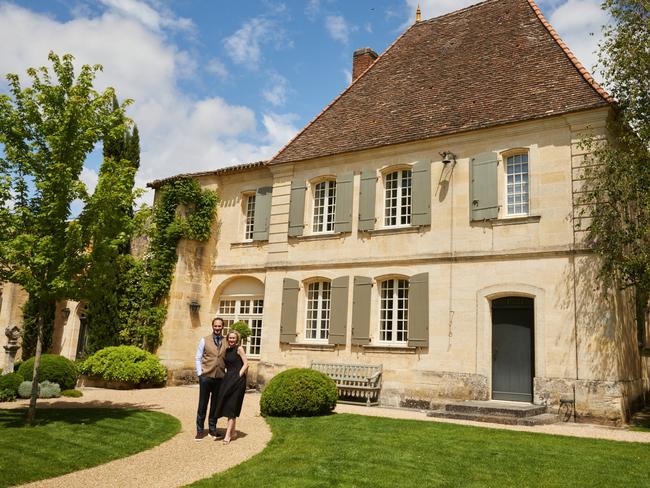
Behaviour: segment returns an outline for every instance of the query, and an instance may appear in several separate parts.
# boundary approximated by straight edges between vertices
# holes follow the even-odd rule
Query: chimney
[[[366,47],[367,48],[361,48],[356,50],[353,55],[353,62],[352,81],[354,81],[376,60],[378,56],[376,52],[371,49]]]

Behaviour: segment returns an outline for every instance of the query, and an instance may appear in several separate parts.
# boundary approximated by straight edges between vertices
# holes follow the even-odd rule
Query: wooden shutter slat
[[[377,180],[376,171],[374,170],[364,170],[361,175],[359,210],[359,231],[366,231],[374,229],[375,221],[375,200]]]
[[[338,176],[336,182],[336,203],[334,229],[335,232],[351,232],[352,228],[352,215],[353,193],[353,173],[349,173]]]
[[[332,280],[331,285],[330,319],[329,326],[329,343],[346,345],[347,325],[348,297],[349,279],[348,275]]]
[[[299,290],[299,281],[288,278],[284,278],[283,285],[281,313],[280,324],[280,343],[290,343],[295,342],[296,333],[297,310]]]
[[[304,180],[293,180],[291,187],[290,199],[289,222],[288,235],[292,237],[300,236],[303,234],[304,226],[304,210],[305,202],[306,184]]]
[[[367,277],[354,276],[352,328],[352,344],[362,345],[370,342],[369,334],[370,322],[371,299],[372,279]]]
[[[421,273],[411,277],[409,281],[408,312],[408,346],[427,347],[429,343],[429,297],[428,293],[429,285],[429,280],[428,273]]]
[[[431,224],[431,163],[427,161],[420,161],[415,164],[412,169],[412,193],[411,224],[415,226],[426,226]]]
[[[254,217],[253,230],[253,240],[258,241],[268,240],[269,234],[269,226],[272,191],[272,187],[262,187],[257,189],[256,193]]]
[[[491,219],[496,219],[498,216],[498,179],[497,174],[498,158],[496,152],[489,152],[478,155],[471,160],[470,165],[470,180],[471,184],[470,199],[470,213],[472,221]]]

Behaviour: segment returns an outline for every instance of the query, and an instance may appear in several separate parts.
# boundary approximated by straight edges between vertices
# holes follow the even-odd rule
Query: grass
[[[647,468],[650,463],[650,445],[557,436],[409,420],[400,420],[341,414],[326,417],[304,418],[267,418],[274,434],[272,440],[264,451],[246,462],[191,486],[266,487],[300,488],[319,487],[544,487],[633,487],[650,486],[650,477]],[[236,440],[229,448],[237,449]]]
[[[37,426],[29,427],[24,425],[26,409],[0,410],[0,488],[52,477],[94,466],[148,449],[170,438],[180,431],[181,426],[179,420],[165,413],[125,409],[74,408],[70,409],[40,409],[37,413]]]

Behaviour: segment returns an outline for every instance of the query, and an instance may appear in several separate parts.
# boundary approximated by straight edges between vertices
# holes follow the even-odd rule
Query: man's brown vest
[[[217,348],[212,333],[204,338],[204,350],[201,362],[201,366],[203,375],[214,378],[223,378],[225,373],[224,355],[227,348],[226,339],[222,336],[221,343],[221,348]]]

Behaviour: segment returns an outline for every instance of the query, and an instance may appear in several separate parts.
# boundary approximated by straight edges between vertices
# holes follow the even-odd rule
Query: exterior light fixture
[[[446,165],[448,164],[456,161],[456,156],[450,151],[444,151],[440,153],[440,154],[442,158],[442,163]]]
[[[64,320],[67,320],[70,314],[70,309],[67,307],[66,307],[61,310],[61,313]]]
[[[200,308],[200,304],[196,301],[193,301],[189,303],[189,307],[190,311],[192,314],[196,314],[198,313]]]

